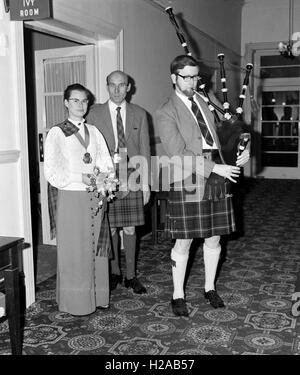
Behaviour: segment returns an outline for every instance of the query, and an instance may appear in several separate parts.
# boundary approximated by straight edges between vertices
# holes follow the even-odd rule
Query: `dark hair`
[[[91,92],[86,88],[82,85],[78,83],[68,85],[64,92],[64,100],[69,100],[71,93],[71,92],[75,90],[83,92],[86,94],[87,98],[89,101],[90,103],[91,96]]]
[[[171,74],[175,74],[178,73],[178,70],[182,69],[186,66],[198,66],[199,68],[199,64],[197,60],[191,56],[187,55],[179,55],[171,62],[170,66],[170,70]]]

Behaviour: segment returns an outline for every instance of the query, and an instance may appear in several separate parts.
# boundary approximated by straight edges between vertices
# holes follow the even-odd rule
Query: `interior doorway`
[[[80,60],[78,49],[85,49],[84,43],[80,43],[53,35],[31,29],[24,26],[24,44],[26,87],[27,111],[28,152],[30,176],[31,213],[32,223],[33,247],[35,280],[37,283],[51,276],[56,272],[56,239],[50,235],[47,189],[47,183],[44,178],[43,171],[43,145],[48,129],[65,119],[65,115],[63,103],[63,91],[68,84],[78,82],[90,88],[93,93],[95,86],[94,59],[93,53],[88,56],[92,61],[92,69],[90,64],[85,67],[85,72],[81,73],[85,60],[85,56]],[[78,71],[71,75],[75,64],[79,66]],[[89,71],[89,81],[86,80],[87,76],[86,71]]]
[[[53,272],[53,267],[56,261],[56,245],[44,245],[42,235],[42,214],[41,205],[40,170],[39,166],[40,154],[38,138],[38,118],[36,89],[35,52],[55,48],[63,48],[78,45],[79,43],[64,39],[48,34],[33,30],[24,26],[24,45],[25,67],[26,93],[27,119],[28,149],[30,184],[31,211],[33,243],[34,269],[35,281],[38,282]],[[40,269],[37,268],[40,263]],[[47,269],[48,275],[45,274]]]
[[[267,178],[278,179],[300,179],[300,119],[299,115],[300,107],[300,90],[299,92],[300,80],[299,76],[300,68],[300,58],[296,57],[292,59],[288,59],[280,55],[277,50],[269,49],[256,49],[254,55],[254,63],[255,89],[259,111],[259,115],[257,119],[257,130],[260,136],[260,144],[257,148],[259,163],[259,169],[256,176]]]

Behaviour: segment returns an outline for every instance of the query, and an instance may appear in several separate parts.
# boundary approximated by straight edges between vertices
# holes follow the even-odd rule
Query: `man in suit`
[[[215,308],[224,307],[224,303],[215,289],[215,277],[221,249],[220,242],[220,236],[235,231],[235,224],[231,196],[228,185],[239,176],[241,166],[249,160],[249,151],[245,150],[237,159],[235,166],[225,164],[221,151],[220,143],[216,133],[213,115],[201,95],[195,92],[199,78],[199,64],[193,57],[186,55],[180,55],[173,60],[170,67],[172,83],[175,89],[173,95],[156,112],[156,121],[161,141],[170,161],[171,168],[170,191],[169,196],[167,228],[172,238],[176,240],[171,253],[173,284],[174,288],[171,304],[174,315],[179,316],[189,316],[184,293],[184,282],[190,246],[194,238],[204,238],[203,251],[205,275],[204,298]]]
[[[123,184],[128,182],[127,191],[122,191],[113,202],[109,203],[108,212],[112,235],[114,257],[111,261],[111,290],[115,289],[122,280],[119,257],[119,230],[123,229],[123,241],[126,263],[126,276],[124,280],[125,287],[132,288],[134,293],[146,293],[146,289],[136,276],[136,231],[135,227],[144,224],[144,206],[149,202],[150,194],[147,167],[150,171],[150,146],[147,116],[146,111],[140,106],[126,102],[126,97],[131,88],[127,74],[121,71],[113,71],[107,77],[107,88],[109,95],[109,100],[103,104],[96,104],[91,107],[87,118],[88,122],[97,126],[106,139],[110,152],[120,173],[119,179]],[[141,158],[144,171],[139,173],[140,177],[139,182],[141,189],[132,188],[130,181],[130,172],[137,170],[131,162],[132,158]],[[124,167],[124,157],[129,179],[121,177],[121,162]]]

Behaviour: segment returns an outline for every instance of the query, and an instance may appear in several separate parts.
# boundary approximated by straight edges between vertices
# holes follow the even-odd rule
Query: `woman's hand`
[[[90,174],[82,173],[82,182],[87,185],[89,186],[94,185],[95,185],[96,181],[96,176],[92,174]]]

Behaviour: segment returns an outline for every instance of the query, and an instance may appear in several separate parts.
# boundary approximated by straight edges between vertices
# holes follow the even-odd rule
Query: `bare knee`
[[[189,253],[190,245],[191,247],[192,240],[188,239],[177,239],[175,243],[175,246],[173,247],[173,251],[181,255],[185,255]]]
[[[111,228],[111,236],[114,236],[116,234],[117,230],[117,228]]]
[[[134,226],[132,227],[123,227],[123,230],[124,234],[129,235],[134,235],[135,233],[135,228]]]
[[[211,236],[213,237],[205,238],[205,245],[209,247],[210,248],[214,249],[218,247],[219,247],[220,237],[221,236]]]

